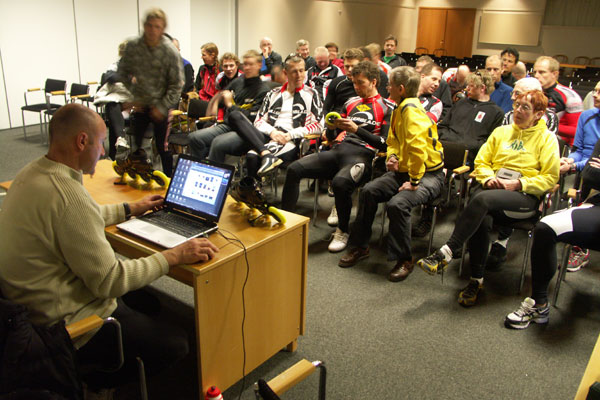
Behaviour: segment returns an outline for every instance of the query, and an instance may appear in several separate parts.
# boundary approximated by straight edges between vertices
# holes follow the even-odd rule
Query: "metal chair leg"
[[[565,243],[559,266],[559,271],[557,281],[555,287],[553,298],[553,306],[556,307],[558,297],[561,283],[564,279],[566,274],[568,262],[568,258],[570,253],[572,249],[572,245]]]
[[[140,357],[136,357],[136,359],[138,363],[138,369],[140,385],[140,391],[141,399],[144,400],[148,400],[147,387],[146,382],[145,369],[143,361]]]
[[[533,236],[533,230],[529,230],[531,231],[528,231],[528,238],[526,247],[523,258],[521,275],[519,289],[519,293],[521,293],[523,287],[527,265],[531,248]]]
[[[313,215],[313,226],[316,226],[317,215],[319,206],[318,202],[319,188],[319,180],[315,178],[314,184],[315,182],[314,194]]]
[[[431,254],[433,238],[433,234],[435,227],[437,216],[438,206],[434,206],[433,209],[433,215],[431,224],[431,228],[429,236],[428,246],[427,255]]]

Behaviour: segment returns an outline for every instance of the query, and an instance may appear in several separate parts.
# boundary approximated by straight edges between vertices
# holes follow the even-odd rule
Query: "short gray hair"
[[[405,87],[405,97],[416,97],[417,95],[420,84],[420,74],[413,67],[407,66],[401,66],[393,69],[389,74],[389,83],[397,87],[401,85]]]

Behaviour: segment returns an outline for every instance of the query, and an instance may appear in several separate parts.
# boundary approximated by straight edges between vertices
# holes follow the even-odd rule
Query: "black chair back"
[[[45,85],[45,92],[48,93],[55,91],[62,91],[66,90],[66,81],[64,80],[47,79]]]
[[[70,96],[75,96],[87,94],[89,93],[89,85],[85,84],[72,83],[70,90]]]
[[[461,143],[456,143],[441,141],[443,147],[444,153],[444,167],[449,170],[452,170],[459,167],[463,166],[466,162],[466,158],[465,153],[467,149],[465,145]]]

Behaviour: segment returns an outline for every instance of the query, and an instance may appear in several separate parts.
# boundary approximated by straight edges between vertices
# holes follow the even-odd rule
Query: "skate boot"
[[[255,178],[247,176],[243,178],[238,182],[234,184],[230,190],[230,194],[237,202],[245,205],[252,210],[257,210],[259,215],[257,217],[254,213],[250,214],[248,219],[251,225],[257,225],[258,221],[265,218],[272,217],[278,222],[285,225],[286,219],[279,209],[269,205],[265,198],[265,196],[258,182]]]
[[[153,181],[163,188],[169,184],[169,179],[162,171],[154,170],[151,160],[147,156],[146,151],[140,148],[130,154],[127,158],[119,160],[113,161],[113,169],[121,178],[114,184],[124,184],[128,183],[127,176],[134,180],[131,186],[147,189],[151,188]]]

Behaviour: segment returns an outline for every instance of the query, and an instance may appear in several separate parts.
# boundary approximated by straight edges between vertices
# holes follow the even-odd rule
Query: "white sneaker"
[[[328,247],[329,252],[339,252],[343,250],[347,247],[348,240],[350,234],[342,232],[338,227],[333,234],[333,238]]]
[[[116,148],[129,149],[129,146],[130,147],[127,141],[124,137],[118,137],[116,141]]]
[[[327,222],[329,226],[336,227],[338,224],[338,216],[337,211],[335,205],[334,205],[332,209],[330,214],[327,219]]]

